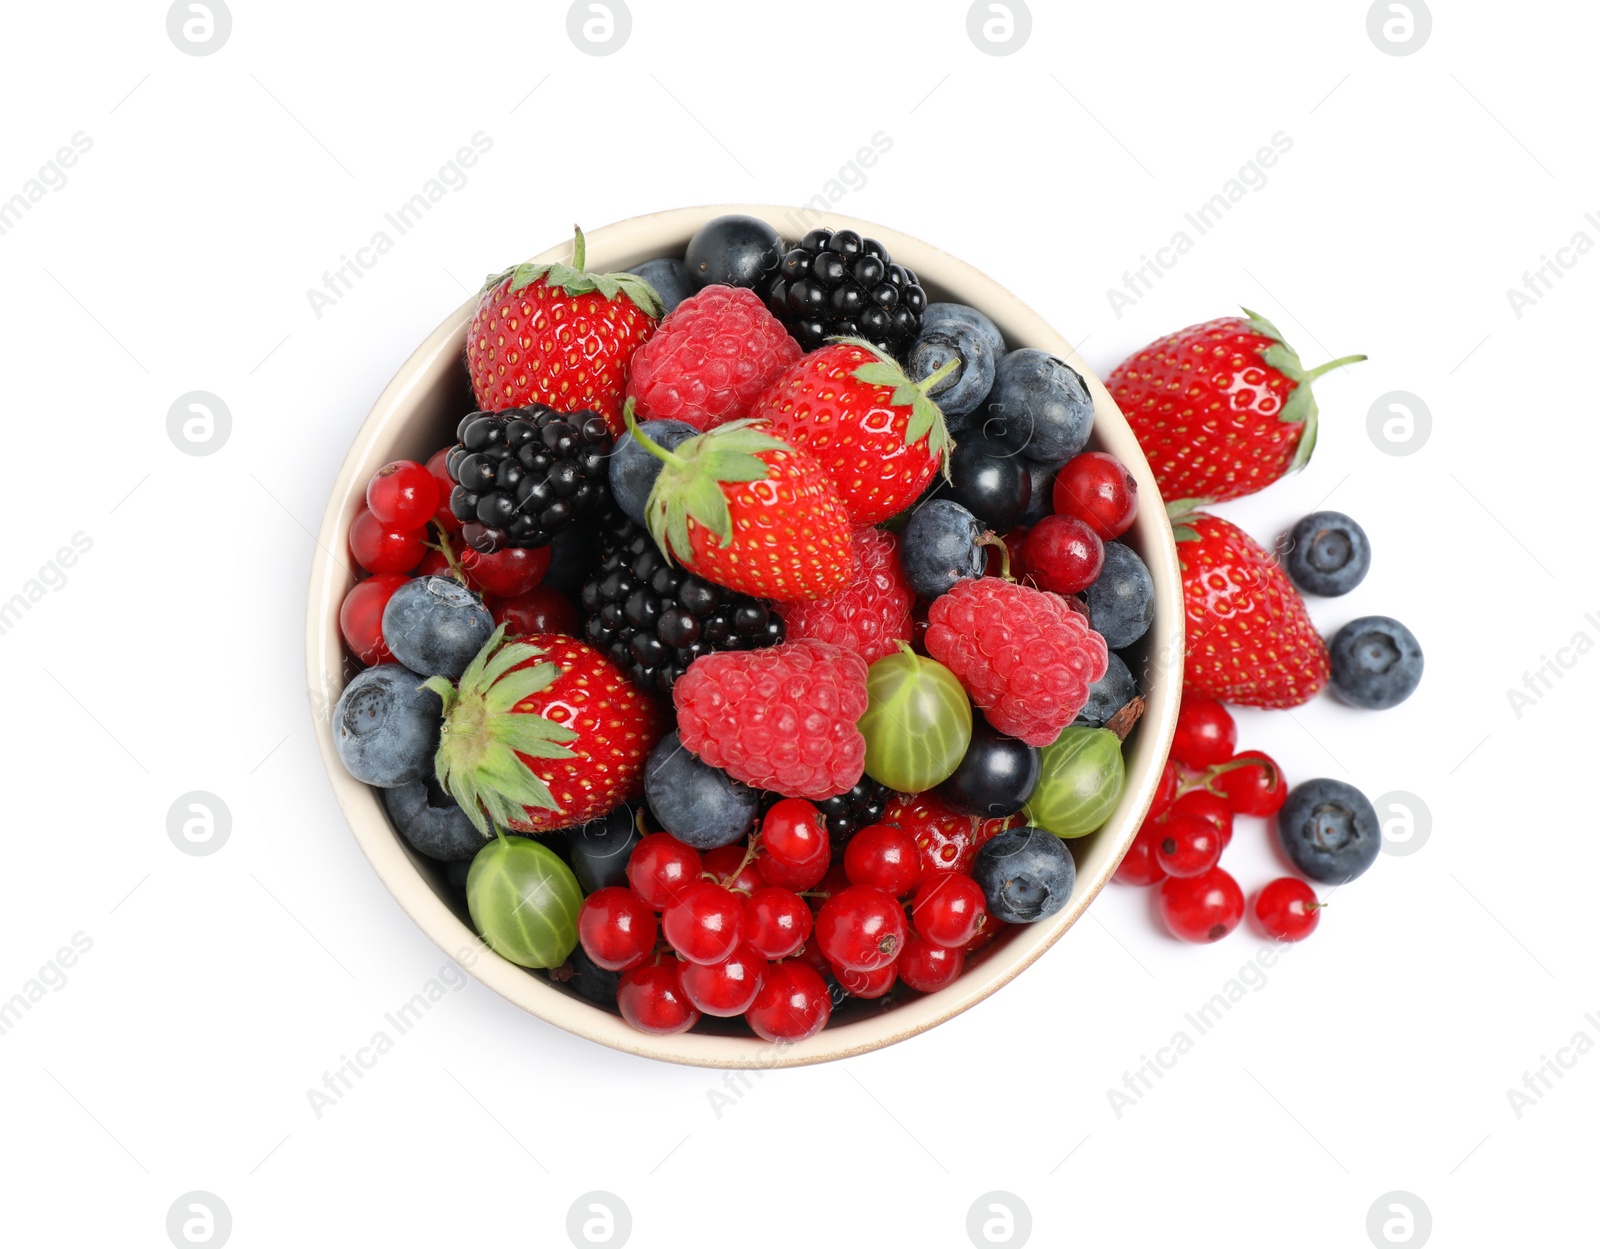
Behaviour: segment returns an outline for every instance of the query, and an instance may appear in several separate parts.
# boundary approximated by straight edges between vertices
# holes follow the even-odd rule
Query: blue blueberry
[[[423,677],[396,662],[365,669],[354,678],[342,693],[334,711],[333,728],[337,750],[347,770],[359,781],[382,788],[406,785],[432,774],[444,709],[439,695],[422,687]]]
[[[984,431],[1009,447],[1043,463],[1058,463],[1077,455],[1087,443],[1093,420],[1093,399],[1083,378],[1062,360],[1042,350],[1027,348],[1008,353],[999,360],[984,419]]]
[[[697,290],[715,284],[763,289],[777,269],[783,253],[782,240],[772,227],[758,218],[740,214],[730,214],[716,218],[702,226],[691,239],[685,254],[685,264]]]
[[[1120,541],[1105,542],[1105,562],[1100,576],[1084,594],[1091,624],[1111,649],[1120,649],[1132,644],[1147,632],[1154,619],[1154,585],[1148,569],[1137,554]]]
[[[927,305],[923,313],[922,325],[925,330],[940,324],[954,323],[966,326],[976,330],[987,344],[996,363],[1006,352],[1002,334],[993,321],[983,313],[967,305],[948,302],[935,302]]]
[[[1071,898],[1075,880],[1075,864],[1064,842],[1053,834],[1029,825],[1003,831],[984,844],[975,858],[971,875],[984,891],[989,914],[1007,923],[1028,923],[1047,918],[1061,910]]]
[[[464,897],[466,890],[466,882],[471,866],[471,860],[452,860],[444,864],[444,877],[447,884],[450,888]]]
[[[1387,709],[1404,701],[1415,691],[1423,675],[1424,657],[1420,644],[1408,628],[1394,619],[1383,616],[1368,616],[1350,622],[1337,633],[1330,644],[1331,682],[1335,692],[1346,704],[1367,709]]]
[[[402,837],[418,852],[431,858],[447,862],[469,860],[491,839],[491,835],[479,832],[460,806],[438,783],[433,776],[382,791],[382,800],[391,820]]]
[[[1032,477],[1027,468],[1029,461],[982,434],[969,434],[960,440],[948,461],[949,478],[938,487],[938,496],[955,500],[966,508],[983,524],[996,532],[1006,532],[1019,523],[1032,500]]]
[[[1031,477],[1031,492],[1030,501],[1019,524],[1031,527],[1053,512],[1053,494],[1056,477],[1064,462],[1042,462],[1022,457]]]
[[[584,951],[581,944],[575,946],[568,957],[571,975],[565,978],[566,986],[588,1001],[609,1009],[615,1008],[620,973],[605,969],[594,963]]]
[[[682,301],[695,293],[697,289],[686,265],[678,258],[660,258],[647,261],[627,271],[643,278],[656,290],[664,305],[663,316],[673,311]]]
[[[1287,855],[1301,873],[1319,883],[1342,883],[1360,876],[1372,865],[1381,850],[1381,830],[1375,810],[1369,800],[1355,787],[1340,781],[1324,778],[1305,781],[1291,791],[1277,817],[1278,836]]]
[[[1074,721],[1075,725],[1099,728],[1138,694],[1136,681],[1124,660],[1114,652],[1109,652],[1106,675],[1091,685],[1087,702]]]
[[[605,817],[565,831],[571,867],[585,894],[610,886],[625,886],[627,882],[626,868],[634,846],[642,839],[637,827],[634,809],[624,803]]]
[[[968,423],[963,419],[975,411],[988,395],[994,383],[997,358],[992,348],[980,330],[969,324],[954,320],[946,320],[932,327],[926,325],[911,347],[907,358],[906,371],[911,380],[921,382],[954,360],[956,367],[928,392],[947,419],[947,425],[956,422],[963,429]]]
[[[1320,511],[1304,517],[1290,530],[1284,566],[1292,581],[1306,593],[1328,597],[1340,596],[1353,590],[1366,577],[1371,561],[1371,547],[1364,530],[1351,518],[1336,511]]]
[[[696,850],[709,850],[733,843],[752,828],[759,810],[760,792],[728,776],[725,772],[699,760],[682,746],[678,731],[671,732],[657,744],[646,763],[645,795],[660,827]]]
[[[899,554],[901,566],[908,583],[921,598],[930,602],[949,591],[959,580],[983,576],[986,561],[983,547],[978,545],[984,527],[971,511],[952,500],[936,498],[922,504],[912,512],[901,532]]]
[[[390,651],[402,665],[426,676],[440,675],[456,681],[495,631],[495,622],[480,598],[452,577],[429,576],[412,579],[395,590],[384,610],[382,624],[383,638]]]
[[[611,492],[618,507],[637,525],[646,525],[645,507],[664,462],[643,447],[630,432],[624,432],[614,443],[608,469]],[[644,422],[639,426],[644,435],[668,451],[700,432],[684,421],[659,419]]]

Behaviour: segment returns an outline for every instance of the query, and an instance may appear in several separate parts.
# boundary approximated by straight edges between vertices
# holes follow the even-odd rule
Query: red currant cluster
[[[1183,699],[1169,759],[1150,812],[1115,875],[1115,880],[1136,885],[1160,885],[1159,910],[1170,932],[1182,941],[1212,943],[1235,929],[1245,913],[1245,898],[1235,878],[1219,866],[1220,857],[1232,839],[1235,815],[1270,818],[1283,806],[1289,791],[1279,766],[1260,750],[1235,753],[1237,730],[1231,714],[1220,703],[1190,692]],[[1299,941],[1316,929],[1321,905],[1309,885],[1291,876],[1272,880],[1256,894],[1251,911],[1264,934],[1282,941]]]
[[[341,607],[339,621],[346,644],[364,667],[394,661],[382,637],[382,614],[395,590],[413,576],[452,576],[482,596],[496,623],[505,623],[513,633],[577,632],[577,615],[568,598],[540,584],[550,564],[550,547],[510,548],[485,556],[463,545],[458,556],[453,540],[462,528],[448,505],[452,482],[444,465],[448,446],[435,453],[425,465],[414,461],[395,461],[380,468],[367,483],[366,502],[348,531],[351,556],[366,575],[349,591]]]
[[[878,999],[900,982],[919,992],[936,992],[961,974],[968,954],[990,941],[1002,925],[988,914],[982,888],[928,838],[894,824],[874,824],[857,831],[836,856],[821,812],[805,799],[785,799],[772,806],[749,841],[700,853],[665,832],[650,833],[634,847],[627,869],[628,885],[598,889],[583,901],[577,935],[590,961],[618,974],[618,1010],[633,1027],[664,1035],[688,1030],[703,1016],[743,1017],[753,1032],[767,1041],[799,1041],[818,1033],[830,1019],[835,994]]]

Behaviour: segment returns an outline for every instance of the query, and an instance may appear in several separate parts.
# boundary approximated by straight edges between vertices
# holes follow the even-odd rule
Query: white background
[[[232,1210],[232,1244],[562,1244],[573,1198],[604,1189],[631,1209],[634,1244],[964,1244],[973,1199],[999,1189],[1030,1209],[1033,1243],[1360,1246],[1374,1199],[1404,1189],[1428,1206],[1437,1245],[1553,1244],[1589,1217],[1600,1056],[1584,1055],[1519,1119],[1506,1093],[1580,1031],[1600,1042],[1592,797],[1596,659],[1584,657],[1519,718],[1506,693],[1600,612],[1592,539],[1593,363],[1600,256],[1581,255],[1552,292],[1517,315],[1505,293],[1582,230],[1600,244],[1591,65],[1600,24],[1591,5],[1435,3],[1431,37],[1414,55],[1388,56],[1368,38],[1365,3],[1034,5],[1032,37],[1013,56],[984,55],[966,35],[966,3],[634,1],[631,39],[611,57],[583,55],[566,36],[565,3],[234,4],[230,39],[213,56],[182,55],[166,35],[163,3],[9,6],[0,65],[0,199],[20,190],[80,130],[93,147],[0,241],[11,523],[0,551],[0,600],[22,589],[79,530],[93,547],[0,641],[11,743],[0,898],[0,999],[19,989],[80,931],[94,946],[0,1042],[8,1242],[160,1246],[177,1195],[204,1189]],[[1372,360],[1321,381],[1323,439],[1309,471],[1225,511],[1264,540],[1321,503],[1353,513],[1375,540],[1373,574],[1353,596],[1312,604],[1326,631],[1369,611],[1404,618],[1429,655],[1421,692],[1391,714],[1354,714],[1324,699],[1295,713],[1241,715],[1242,737],[1288,770],[1418,795],[1432,812],[1431,839],[1339,892],[1319,928],[1119,1119],[1106,1095],[1256,954],[1262,940],[1242,929],[1215,947],[1182,947],[1160,932],[1144,892],[1115,886],[1033,970],[969,1014],[884,1053],[762,1078],[718,1117],[708,1096],[721,1076],[628,1058],[553,1030],[473,982],[444,1001],[320,1120],[306,1096],[446,962],[384,892],[344,827],[315,753],[301,672],[309,536],[350,436],[393,369],[483,275],[593,225],[667,206],[733,200],[799,202],[818,194],[879,130],[893,146],[837,207],[930,240],[992,274],[1060,327],[1101,373],[1156,335],[1246,304],[1275,319],[1311,362],[1358,350]],[[443,202],[320,318],[306,296],[480,130],[494,147]],[[1281,130],[1294,144],[1256,189],[1119,318],[1106,295]],[[232,812],[232,837],[210,857],[182,855],[167,838],[167,808],[190,789],[217,793]],[[233,433],[216,455],[180,455],[165,433],[169,405],[197,388],[227,401]],[[1426,446],[1396,458],[1368,439],[1368,407],[1394,389],[1420,395],[1433,415]],[[1282,870],[1261,822],[1243,821],[1224,862],[1251,891]]]

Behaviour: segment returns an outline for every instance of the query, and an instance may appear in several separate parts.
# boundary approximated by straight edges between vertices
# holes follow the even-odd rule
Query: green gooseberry
[[[1125,771],[1121,740],[1114,732],[1101,728],[1068,726],[1054,743],[1042,749],[1040,779],[1025,809],[1028,822],[1065,838],[1081,837],[1101,827],[1114,811],[1124,789]]]
[[[478,932],[496,953],[525,968],[554,968],[564,963],[577,943],[577,916],[584,897],[574,873],[554,852],[536,840],[502,834],[479,850],[468,869],[466,888],[469,913]]]
[[[868,708],[857,724],[866,742],[865,772],[871,778],[899,792],[918,793],[942,783],[957,769],[971,742],[972,712],[966,693],[955,675],[939,662],[918,655],[903,642],[900,650],[873,663],[867,672]]]

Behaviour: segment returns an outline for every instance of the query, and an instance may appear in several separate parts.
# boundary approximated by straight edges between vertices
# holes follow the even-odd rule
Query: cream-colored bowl
[[[366,483],[378,466],[398,458],[424,459],[450,440],[458,419],[473,406],[464,364],[465,333],[476,299],[461,304],[405,361],[358,430],[336,480],[321,525],[311,575],[307,619],[307,673],[318,743],[337,799],[364,854],[406,912],[447,954],[472,949],[471,974],[529,1013],[578,1035],[633,1054],[688,1064],[728,1068],[805,1065],[870,1051],[923,1031],[980,1002],[1040,957],[1082,914],[1116,869],[1153,797],[1177,716],[1182,670],[1181,586],[1172,533],[1140,447],[1104,387],[1064,339],[1012,294],[964,262],[894,230],[855,219],[766,206],[724,205],[673,210],[624,221],[587,234],[589,268],[618,271],[658,256],[681,256],[697,227],[722,213],[741,212],[764,218],[789,240],[818,225],[854,229],[882,241],[896,260],[914,269],[932,300],[949,299],[974,305],[993,318],[1011,345],[1046,349],[1071,363],[1087,380],[1095,398],[1094,445],[1110,452],[1131,468],[1143,501],[1135,526],[1124,539],[1142,555],[1155,581],[1155,623],[1142,642],[1141,684],[1148,707],[1126,750],[1128,783],[1116,812],[1098,833],[1070,843],[1077,865],[1076,889],[1068,906],[1044,922],[1012,928],[975,958],[956,983],[932,995],[915,995],[888,1008],[874,1002],[848,1002],[820,1034],[804,1042],[774,1046],[753,1038],[737,1022],[668,1037],[648,1036],[555,983],[543,972],[529,972],[481,948],[459,895],[445,883],[440,866],[413,853],[392,829],[376,792],[347,775],[334,748],[329,713],[353,670],[344,652],[337,619],[341,601],[355,580],[348,554],[348,528],[363,503]],[[570,241],[564,241],[535,259],[570,259]]]

